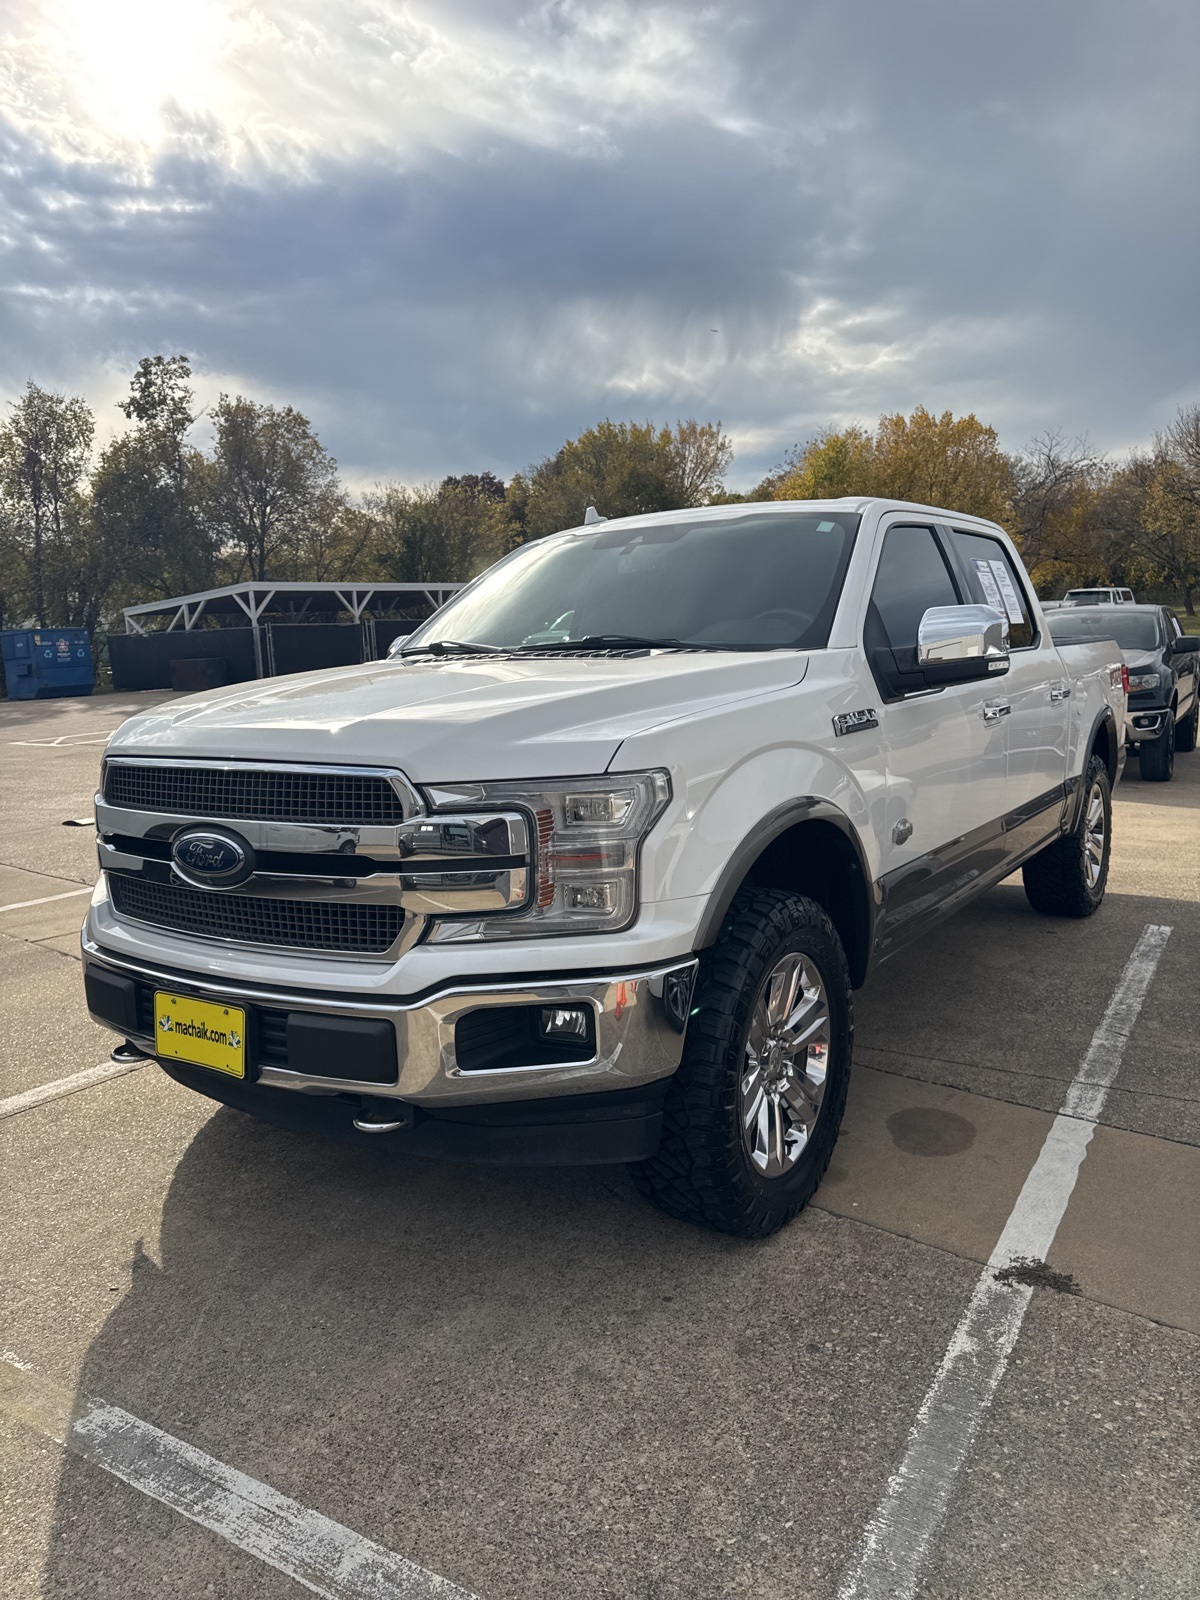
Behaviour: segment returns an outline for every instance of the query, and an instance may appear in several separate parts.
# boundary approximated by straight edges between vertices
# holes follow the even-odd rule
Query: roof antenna
[[[599,513],[594,505],[589,504],[586,509],[583,521],[585,526],[601,523],[609,519]]]

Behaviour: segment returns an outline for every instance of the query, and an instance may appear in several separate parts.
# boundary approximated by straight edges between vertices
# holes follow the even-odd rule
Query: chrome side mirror
[[[917,668],[946,665],[959,662],[977,661],[981,669],[979,675],[1004,670],[1009,660],[1009,624],[1003,613],[989,605],[971,604],[967,605],[936,607],[926,610],[920,621],[917,640]]]

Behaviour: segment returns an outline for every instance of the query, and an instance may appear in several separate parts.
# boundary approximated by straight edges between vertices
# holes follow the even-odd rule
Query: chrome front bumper
[[[178,970],[160,969],[113,955],[83,935],[84,972],[92,968],[155,987],[252,1008],[388,1022],[395,1028],[398,1075],[394,1084],[294,1072],[274,1064],[250,1064],[256,1084],[315,1095],[362,1095],[410,1102],[430,1110],[626,1090],[670,1077],[678,1067],[698,961],[693,957],[645,971],[523,983],[465,985],[445,988],[416,1001],[358,1001],[334,996],[200,979]],[[593,1012],[595,1047],[591,1059],[465,1070],[456,1059],[456,1024],[468,1013],[486,1008],[569,1005],[585,1005]],[[156,1046],[152,1033],[122,1030],[151,1054]],[[93,1012],[100,1023],[114,1029],[114,1022]]]

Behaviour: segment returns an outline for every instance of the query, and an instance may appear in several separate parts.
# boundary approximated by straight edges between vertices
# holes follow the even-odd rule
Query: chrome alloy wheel
[[[1096,782],[1088,795],[1084,834],[1085,866],[1089,890],[1097,887],[1103,867],[1106,838],[1106,820],[1103,793],[1100,784]]]
[[[821,978],[811,960],[796,952],[783,956],[770,971],[755,1003],[746,1040],[744,1065],[739,1087],[739,1112],[745,1150],[753,1167],[764,1177],[777,1178],[791,1171],[812,1137],[824,1096],[830,1045],[829,1005]]]

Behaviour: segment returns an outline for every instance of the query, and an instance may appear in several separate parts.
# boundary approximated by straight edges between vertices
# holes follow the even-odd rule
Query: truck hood
[[[166,704],[127,721],[108,746],[110,754],[395,765],[417,783],[579,775],[604,771],[625,738],[666,722],[793,685],[804,677],[808,656],[793,651],[656,654],[631,658],[610,657],[379,662],[233,686]]]
[[[1163,664],[1160,652],[1156,650],[1147,651],[1143,650],[1126,649],[1122,651],[1123,660],[1130,671],[1148,671],[1161,668]]]

